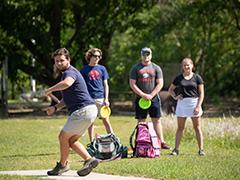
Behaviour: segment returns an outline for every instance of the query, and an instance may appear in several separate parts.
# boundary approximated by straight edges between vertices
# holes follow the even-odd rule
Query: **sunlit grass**
[[[205,157],[199,157],[197,153],[197,144],[195,138],[195,134],[192,126],[191,119],[187,120],[185,132],[180,147],[180,155],[177,157],[170,156],[170,151],[162,150],[160,158],[151,159],[143,158],[131,158],[101,163],[99,167],[95,169],[95,172],[132,176],[148,177],[158,179],[237,179],[239,174],[240,152],[240,139],[239,134],[240,118],[225,118],[223,121],[218,118],[203,118],[203,126],[205,150],[207,154]],[[15,118],[13,119],[0,121],[0,170],[24,170],[49,169],[53,167],[59,158],[59,153],[58,134],[66,120],[66,116],[59,116],[49,117],[30,117],[22,119]],[[133,130],[136,124],[134,117],[122,116],[112,116],[111,121],[116,135],[120,137],[122,144],[129,146],[129,137]],[[176,118],[169,116],[162,118],[165,140],[173,147],[176,128]],[[72,169],[78,169],[82,166],[81,158],[72,151],[69,157]],[[106,133],[100,120],[95,120],[96,127],[95,132],[101,134]],[[88,136],[86,135],[80,139],[86,145],[88,142]],[[8,178],[9,176],[0,175],[0,179]]]

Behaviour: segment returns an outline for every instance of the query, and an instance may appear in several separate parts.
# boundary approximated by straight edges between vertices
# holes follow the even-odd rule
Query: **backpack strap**
[[[116,149],[117,154],[120,152],[122,144],[121,144],[120,140],[115,134],[111,134],[111,138],[114,140],[114,144]]]
[[[96,139],[95,139],[90,143],[88,144],[86,150],[87,148],[88,153],[92,156],[95,156],[96,154],[97,149],[96,148]]]
[[[137,124],[133,131],[131,135],[130,134],[130,139],[129,140],[130,146],[133,151],[133,156],[135,156],[135,149],[136,149],[133,145],[133,137],[137,129],[138,125]]]
[[[133,146],[133,136],[135,135],[135,139],[136,141],[136,137],[138,132],[138,126],[141,125],[146,126],[148,129],[148,124],[145,122],[141,122],[137,124],[132,133],[129,140],[130,146],[132,148],[133,152],[133,156],[135,156],[136,151],[136,143],[134,140],[135,144],[134,143],[135,146]],[[136,132],[136,136],[135,133],[135,131]]]

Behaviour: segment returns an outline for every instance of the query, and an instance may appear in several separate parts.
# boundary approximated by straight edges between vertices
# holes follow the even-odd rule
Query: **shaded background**
[[[147,46],[153,50],[153,61],[162,67],[165,81],[164,88],[166,90],[174,78],[180,71],[180,62],[185,57],[192,58],[196,67],[196,72],[202,76],[205,82],[206,101],[217,104],[223,101],[232,101],[239,108],[240,86],[238,82],[240,75],[240,1],[236,0],[151,0],[116,0],[112,1],[98,0],[89,1],[77,0],[2,0],[0,6],[0,50],[1,92],[5,88],[3,84],[4,74],[4,60],[8,58],[8,72],[7,85],[8,99],[18,99],[21,94],[34,91],[36,97],[37,92],[59,81],[58,75],[53,69],[53,61],[50,54],[57,48],[66,47],[71,53],[72,64],[79,69],[85,64],[84,53],[91,47],[97,47],[103,50],[103,59],[99,62],[107,67],[110,77],[109,81],[110,89],[110,99],[129,100],[131,93],[128,83],[128,74],[132,65],[140,61],[140,48]],[[1,93],[1,103],[5,94]],[[35,83],[37,89],[33,89]]]

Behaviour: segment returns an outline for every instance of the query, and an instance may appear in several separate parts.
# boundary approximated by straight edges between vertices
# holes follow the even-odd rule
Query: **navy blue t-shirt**
[[[101,65],[97,64],[98,65],[94,66],[85,65],[80,71],[86,82],[88,90],[92,98],[96,99],[100,98],[104,98],[104,80],[110,79],[109,78],[109,76],[105,67]]]
[[[77,69],[72,66],[71,65],[68,69],[63,72],[61,80],[63,80],[68,77],[72,77],[75,80],[73,84],[68,88],[62,91],[63,100],[68,110],[69,114],[70,114],[76,110],[84,107],[91,104],[95,104],[94,100],[93,100],[88,92],[86,84],[82,76]]]

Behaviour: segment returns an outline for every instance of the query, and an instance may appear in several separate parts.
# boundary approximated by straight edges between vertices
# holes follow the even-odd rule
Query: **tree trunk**
[[[0,105],[0,115],[1,119],[8,118],[8,85],[7,87],[8,81],[8,57],[5,57],[5,58],[2,65],[2,70],[1,87],[1,97],[0,102],[1,100]]]

